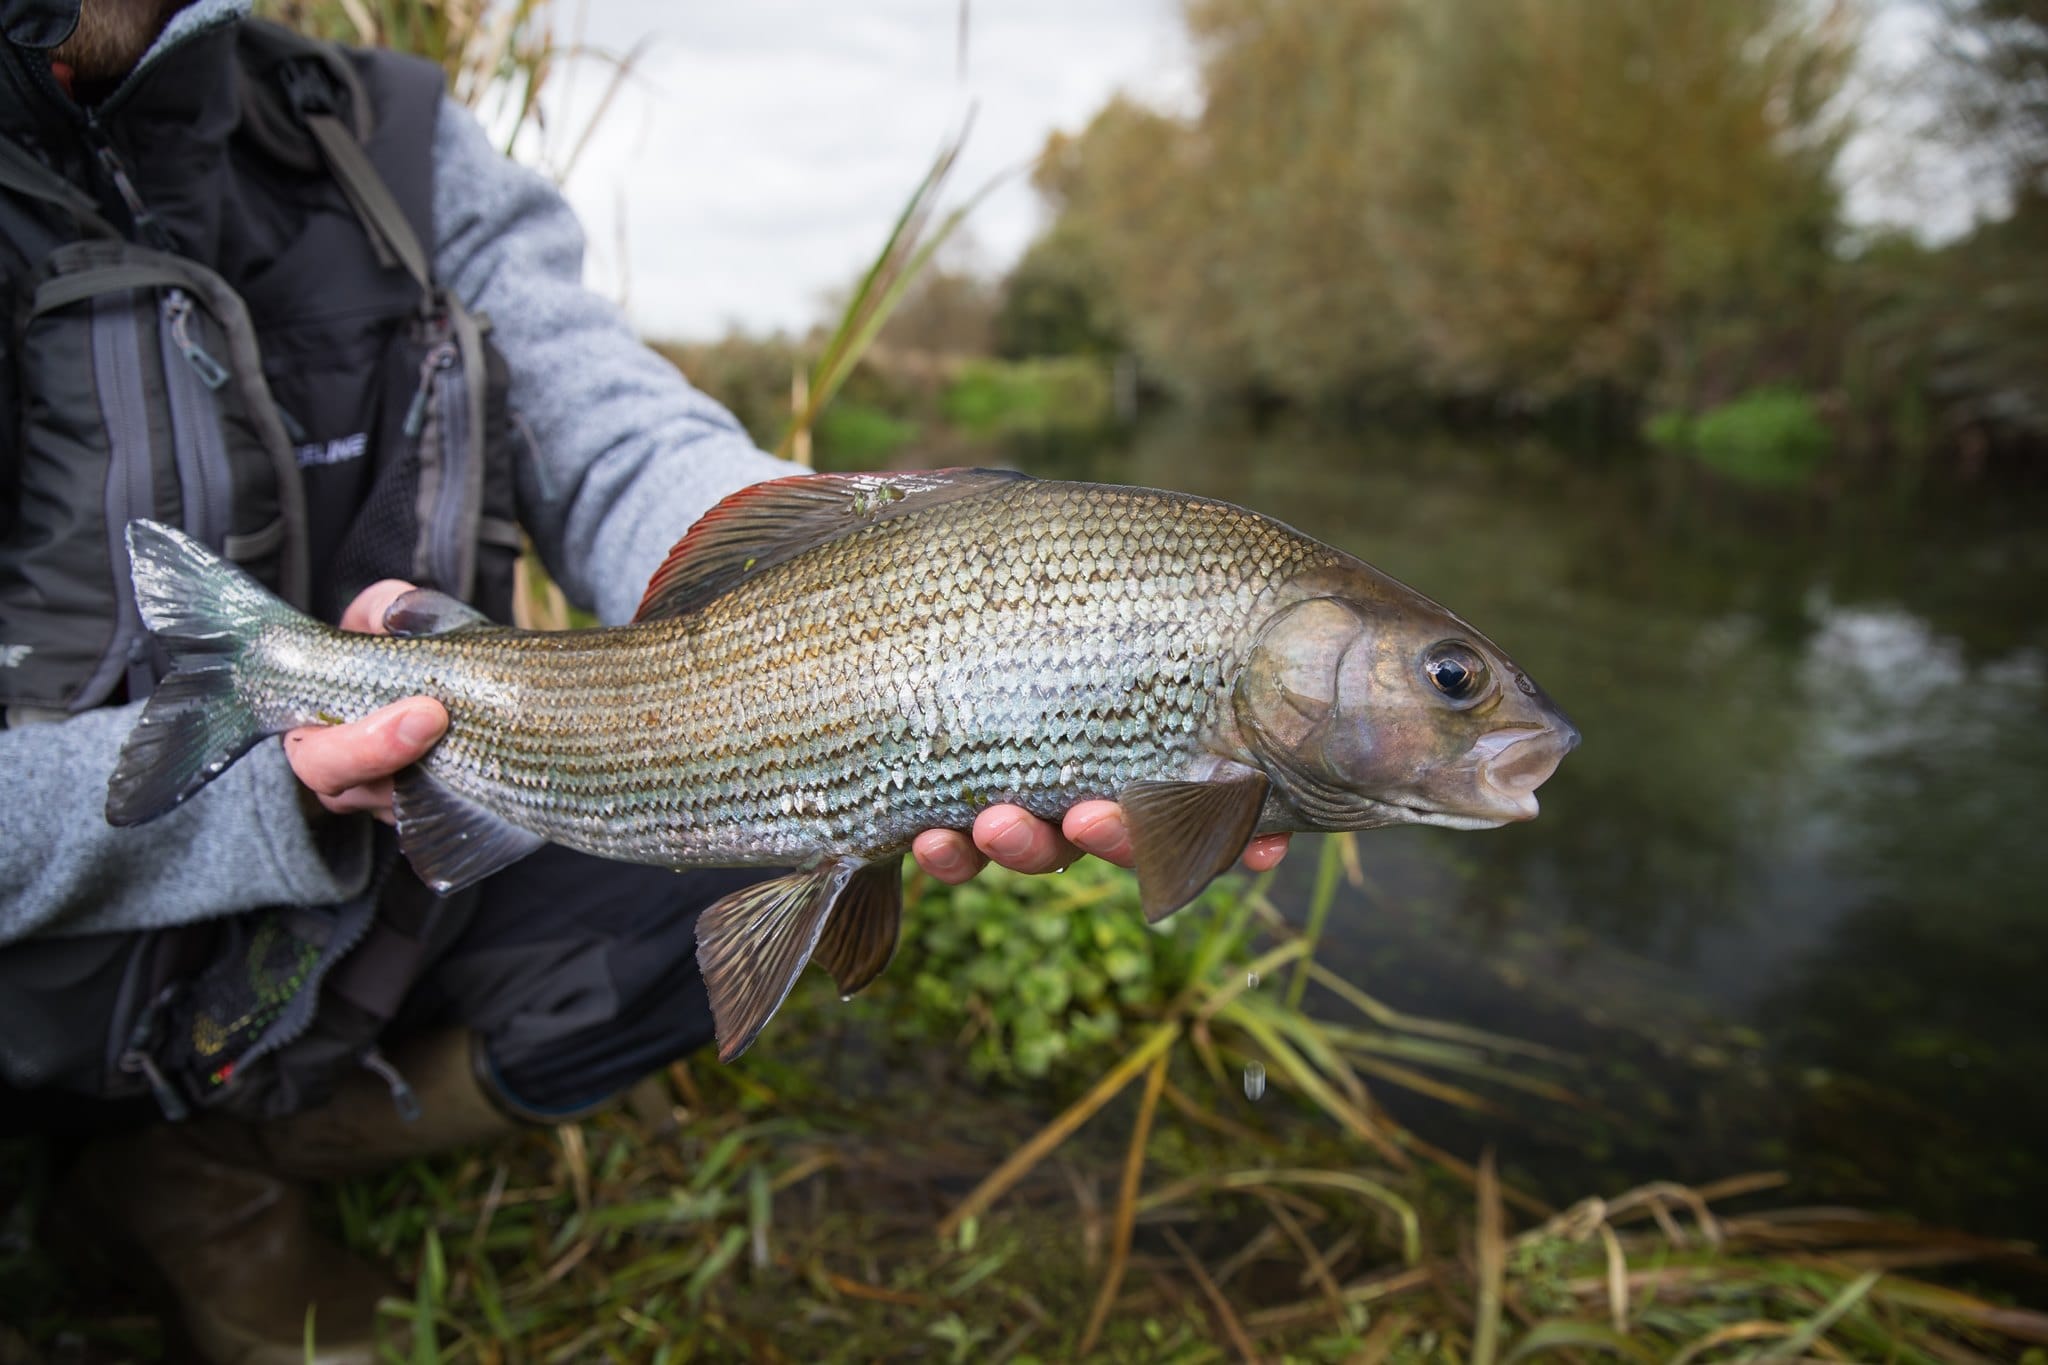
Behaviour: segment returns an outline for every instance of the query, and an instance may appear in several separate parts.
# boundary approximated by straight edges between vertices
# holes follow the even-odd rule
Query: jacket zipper
[[[161,306],[164,323],[164,373],[172,425],[172,445],[185,505],[185,531],[203,544],[221,550],[231,529],[232,468],[222,431],[216,392],[231,375],[191,334],[190,325],[194,312],[193,299],[182,289],[167,290]]]
[[[419,383],[408,407],[403,424],[403,432],[408,438],[417,439],[423,430],[430,402],[434,393],[438,373],[452,365],[457,358],[457,348],[452,340],[445,340],[437,343],[429,349],[421,363]]]
[[[106,501],[111,542],[118,546],[117,621],[113,647],[125,667],[130,701],[148,696],[155,678],[150,664],[149,637],[143,627],[128,578],[129,568],[119,530],[135,517],[154,515],[153,464],[142,384],[142,341],[135,303],[100,300],[92,307],[90,327],[94,363],[106,378],[99,386],[102,415],[110,438],[110,465]]]
[[[420,528],[426,538],[422,562],[439,589],[459,595],[467,591],[458,542],[471,472],[469,395],[459,342],[452,336],[433,343],[421,361],[419,385],[408,408],[402,430],[408,439],[416,442],[422,437],[431,404],[439,417],[435,435],[438,446],[434,465],[439,476]],[[444,314],[441,326],[452,325]],[[418,454],[425,465],[426,452]]]
[[[97,112],[87,111],[83,119],[85,139],[101,170],[113,187],[127,210],[138,234],[156,249],[175,254],[178,247],[160,221],[142,198],[110,136],[101,124]]]

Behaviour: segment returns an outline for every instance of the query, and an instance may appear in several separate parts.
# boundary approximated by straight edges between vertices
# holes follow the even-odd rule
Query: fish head
[[[1549,698],[1499,647],[1442,607],[1365,564],[1354,562],[1298,579],[1284,603],[1264,622],[1233,689],[1234,713],[1245,748],[1311,828],[1332,830],[1412,823],[1476,830],[1532,818],[1539,812],[1535,792],[1579,741],[1578,731]]]

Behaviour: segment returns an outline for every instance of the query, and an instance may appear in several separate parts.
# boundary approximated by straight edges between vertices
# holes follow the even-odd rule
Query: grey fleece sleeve
[[[41,933],[71,934],[172,925],[285,902],[315,904],[337,901],[361,893],[371,862],[368,826],[339,826],[316,845],[296,798],[297,781],[285,762],[280,740],[267,739],[181,808],[147,825],[125,829],[109,826],[104,817],[107,782],[123,741],[141,711],[140,703],[0,731],[0,771],[6,778],[6,799],[0,802],[0,945]]]
[[[569,597],[613,624],[630,618],[650,577],[674,542],[720,498],[751,483],[805,472],[758,451],[734,418],[638,340],[616,308],[580,284],[584,238],[572,211],[546,180],[498,155],[468,112],[451,101],[443,105],[435,148],[436,270],[472,311],[487,314],[512,373],[511,402],[534,436],[535,458],[519,471],[520,514],[546,565]]]
[[[550,569],[572,598],[612,622],[628,619],[669,546],[717,499],[748,484],[802,471],[759,452],[734,420],[636,339],[617,310],[581,286],[582,233],[566,204],[546,181],[500,157],[468,113],[449,101],[436,134],[436,272],[473,311],[488,314],[513,376],[512,402],[534,436],[534,458],[519,470],[520,513]],[[367,824],[316,841],[301,813],[296,784],[276,739],[263,742],[179,810],[144,827],[117,830],[104,822],[105,785],[139,705],[0,731],[0,768],[9,786],[0,808],[0,945],[34,934],[71,934],[187,923],[275,903],[324,903],[359,894],[369,873]]]

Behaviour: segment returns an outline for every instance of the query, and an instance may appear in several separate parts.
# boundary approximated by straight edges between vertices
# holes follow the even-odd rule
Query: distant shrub
[[[965,365],[944,394],[941,407],[947,420],[977,438],[1094,431],[1109,424],[1111,413],[1111,381],[1104,363],[1090,357],[1066,357],[1015,362],[977,361]]]
[[[847,401],[843,398],[825,410],[819,420],[816,434],[818,463],[821,468],[866,468],[881,465],[891,454],[917,438],[921,430],[919,422],[896,416],[868,404]]]
[[[1766,387],[1753,390],[1691,418],[1681,413],[1659,413],[1646,423],[1645,436],[1656,445],[1685,452],[1730,479],[1758,486],[1795,486],[1807,483],[1832,455],[1834,438],[1809,395],[1787,387]]]

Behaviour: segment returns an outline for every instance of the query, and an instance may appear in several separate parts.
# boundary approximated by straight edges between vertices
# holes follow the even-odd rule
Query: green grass
[[[1886,1359],[1933,1362],[2015,1358],[2048,1320],[1906,1275],[1906,1269],[2011,1254],[2008,1247],[1835,1210],[1725,1212],[1776,1183],[1766,1175],[1699,1190],[1659,1185],[1555,1211],[1408,1135],[1378,1107],[1375,1089],[1398,1084],[1451,1105],[1491,1107],[1516,1090],[1568,1105],[1568,1062],[1455,1025],[1403,1016],[1323,971],[1254,884],[1228,881],[1164,927],[1143,926],[1127,875],[1085,862],[1059,878],[994,875],[951,895],[913,877],[902,952],[880,983],[850,1005],[810,979],[739,1065],[679,1064],[609,1116],[342,1186],[336,1205],[347,1239],[408,1269],[416,1289],[392,1320],[435,1324],[433,1341],[393,1360],[1142,1361],[1393,1361]],[[1318,898],[1326,900],[1345,871],[1346,844],[1327,840]],[[1324,987],[1316,1016],[1286,1003],[1295,972]],[[1254,1104],[1238,1080],[1246,1061],[1264,1061],[1272,1088]]]
[[[389,1305],[392,1362],[771,1361],[1398,1361],[1883,1359],[1911,1362],[2010,1360],[2048,1337],[2048,1318],[1915,1278],[1931,1265],[1998,1258],[2018,1277],[2034,1266],[2003,1245],[1839,1210],[1757,1210],[1775,1177],[1743,1177],[1702,1189],[1657,1185],[1553,1210],[1498,1178],[1489,1155],[1467,1164],[1404,1131],[1378,1103],[1387,1087],[1504,1116],[1509,1100],[1571,1107],[1571,1060],[1457,1025],[1403,1015],[1324,969],[1257,882],[1228,878],[1162,927],[1144,926],[1129,875],[1087,861],[1056,878],[994,874],[952,893],[913,875],[898,960],[865,995],[847,1004],[814,972],[740,1063],[680,1062],[601,1117],[340,1184],[328,1207],[343,1240],[398,1270],[409,1292]],[[17,1248],[1,1266],[35,1294],[24,1347],[79,1333],[129,1349],[77,1359],[150,1358],[147,1315],[122,1314]],[[1324,840],[1311,925],[1357,866],[1348,839]],[[1246,1098],[1241,1068],[1258,1060],[1270,1078],[1263,1100]],[[1290,1005],[1295,980],[1317,988]]]

